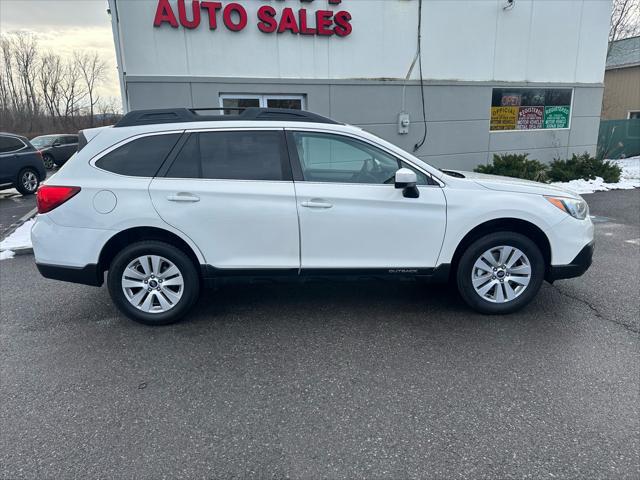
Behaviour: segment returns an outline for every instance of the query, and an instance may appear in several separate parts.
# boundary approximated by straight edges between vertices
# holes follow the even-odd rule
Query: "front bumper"
[[[595,242],[592,241],[582,249],[574,259],[568,265],[553,265],[549,267],[549,270],[546,276],[546,280],[552,283],[557,280],[577,277],[583,275],[588,270],[591,265],[595,246]]]

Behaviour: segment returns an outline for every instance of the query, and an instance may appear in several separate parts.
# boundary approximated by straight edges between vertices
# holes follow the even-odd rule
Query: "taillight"
[[[81,188],[73,186],[56,186],[42,185],[37,192],[37,205],[38,213],[43,214],[51,211],[64,203],[80,192]]]

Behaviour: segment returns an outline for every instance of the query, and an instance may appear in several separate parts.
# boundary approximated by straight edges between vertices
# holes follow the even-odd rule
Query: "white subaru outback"
[[[39,215],[31,232],[37,266],[44,277],[101,286],[106,272],[110,296],[123,313],[137,321],[153,325],[169,324],[184,316],[199,296],[200,288],[228,278],[336,276],[424,277],[442,281],[454,279],[462,297],[474,310],[491,314],[511,313],[529,303],[544,282],[583,275],[592,262],[594,230],[585,201],[577,195],[545,184],[500,177],[438,170],[397,147],[364,131],[308,112],[251,108],[234,115],[199,115],[196,110],[180,109],[130,112],[116,126],[82,131],[80,151],[40,188],[37,195]]]

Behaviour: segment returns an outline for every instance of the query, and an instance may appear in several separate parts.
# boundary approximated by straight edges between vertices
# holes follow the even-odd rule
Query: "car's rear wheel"
[[[128,246],[115,257],[109,269],[108,284],[110,294],[114,302],[123,313],[133,320],[148,325],[167,325],[180,320],[188,311],[198,298],[200,283],[196,267],[190,258],[177,247],[158,241],[143,241]]]
[[[535,297],[544,280],[545,264],[542,253],[535,243],[523,235],[513,232],[497,232],[480,238],[470,245],[459,260],[457,271],[457,281],[459,292],[467,304],[479,312],[489,314],[504,314],[513,312],[525,306]]]
[[[44,154],[42,158],[43,158],[43,161],[45,168],[49,170],[54,168],[55,163],[53,157],[49,154]]]
[[[20,171],[17,178],[16,185],[16,189],[23,195],[30,195],[35,194],[39,186],[40,182],[38,173],[35,169],[31,168],[25,168]]]

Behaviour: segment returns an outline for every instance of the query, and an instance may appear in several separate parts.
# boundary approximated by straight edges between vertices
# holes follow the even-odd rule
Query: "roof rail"
[[[340,124],[336,121],[311,112],[292,109],[268,108],[258,108],[254,107],[248,108],[183,108],[140,110],[132,111],[123,116],[115,125],[115,127],[125,127],[158,124],[213,121],[280,121]],[[219,110],[219,114],[202,115],[197,112],[210,112]],[[238,111],[235,115],[223,114],[229,111]]]

